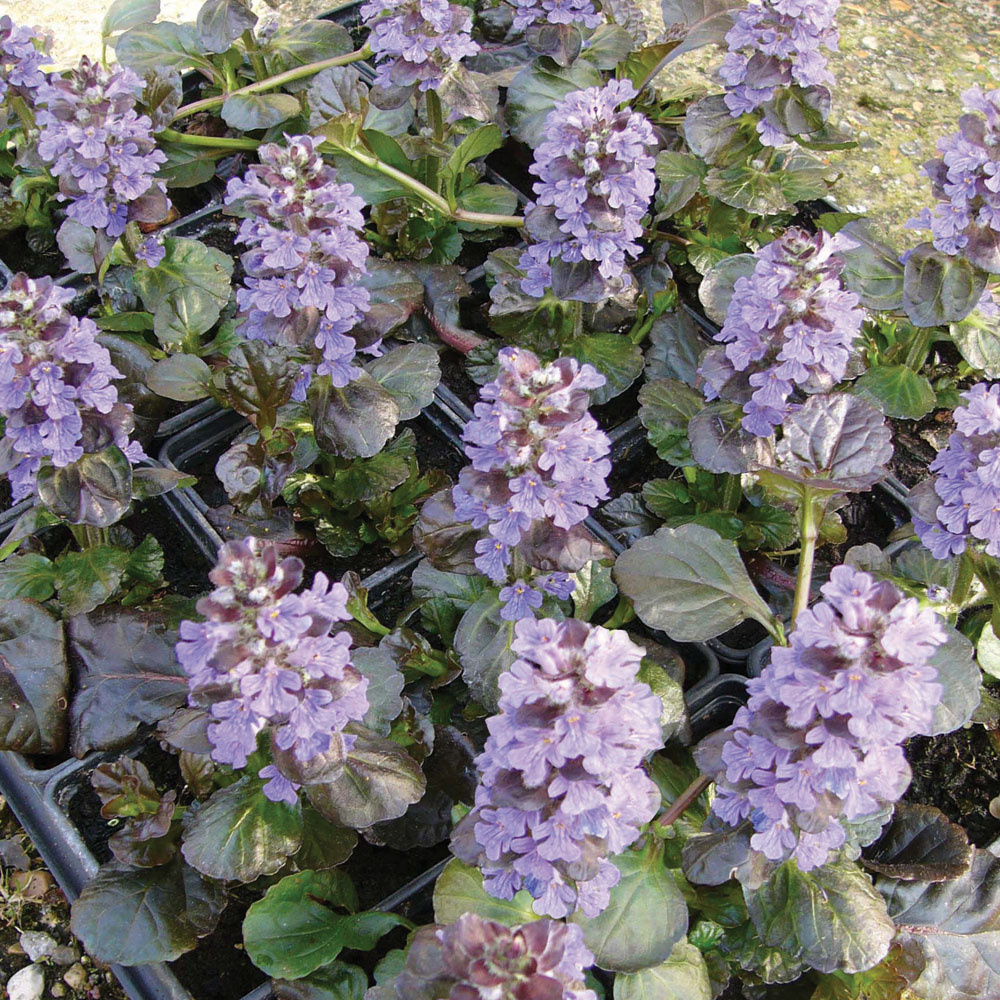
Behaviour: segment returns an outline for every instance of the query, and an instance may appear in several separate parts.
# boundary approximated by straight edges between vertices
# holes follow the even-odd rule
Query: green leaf
[[[196,481],[195,477],[185,475],[175,470],[159,467],[139,467],[133,471],[132,494],[134,499],[142,500],[161,495],[177,487],[193,485]]]
[[[228,253],[209,247],[197,240],[177,237],[167,237],[164,241],[165,257],[156,268],[139,268],[133,275],[137,290],[147,309],[155,314],[169,294],[184,288],[199,288],[210,296],[222,308],[229,302],[234,261]]]
[[[1000,679],[1000,642],[995,633],[991,623],[987,623],[982,630],[977,647],[976,657],[979,665],[983,671],[992,677]]]
[[[680,940],[674,947],[667,962],[635,973],[616,975],[614,986],[614,1000],[711,1000],[714,995],[704,957],[699,949],[685,940]]]
[[[214,79],[216,70],[202,50],[193,25],[165,22],[137,25],[121,35],[115,43],[115,52],[119,62],[143,76],[147,73],[169,68],[202,70],[209,79]]]
[[[329,376],[314,378],[308,390],[309,410],[315,429],[316,441],[323,450],[340,457],[371,457],[381,450],[394,432],[399,418],[400,407],[391,393],[365,372],[342,388],[333,387]]]
[[[200,336],[209,330],[218,321],[221,309],[218,297],[205,289],[197,286],[188,286],[171,290],[161,300],[153,316],[153,330],[164,349],[169,352],[178,349],[191,351],[198,349]]]
[[[0,599],[28,598],[40,602],[46,600],[54,594],[56,568],[52,561],[38,553],[27,553],[9,559],[0,565]]]
[[[125,513],[132,499],[132,469],[129,460],[117,446],[111,446],[98,453],[86,454],[76,461],[64,467],[42,466],[37,475],[37,487],[39,498],[52,513],[72,524],[85,524],[97,527],[108,527],[118,521]]]
[[[655,169],[658,185],[656,193],[655,206],[658,218],[668,218],[684,207],[698,192],[706,172],[705,164],[696,157],[686,153],[663,150],[656,155]]]
[[[536,921],[538,917],[532,909],[533,900],[529,893],[523,889],[517,892],[512,900],[503,900],[485,892],[481,871],[455,858],[448,862],[435,884],[433,896],[434,918],[438,924],[450,924],[466,913],[474,913],[483,918],[512,927]]]
[[[96,317],[94,321],[102,331],[121,332],[144,332],[153,329],[153,314],[142,311],[129,312],[103,317]]]
[[[368,986],[368,978],[364,970],[355,965],[338,961],[333,961],[319,968],[308,976],[294,980],[273,980],[271,986],[277,1000],[363,1000]]]
[[[572,92],[589,87],[602,86],[603,78],[597,67],[580,57],[569,67],[563,68],[547,57],[542,57],[530,63],[518,73],[508,88],[506,107],[507,121],[514,135],[533,149],[541,142],[545,118],[556,103]]]
[[[160,0],[114,0],[107,10],[102,21],[101,30],[102,38],[107,39],[112,35],[154,21],[160,12]]]
[[[948,636],[946,642],[936,648],[928,663],[937,671],[936,681],[944,688],[942,697],[935,707],[932,723],[921,735],[934,736],[954,731],[969,722],[980,701],[981,681],[981,672],[974,658],[974,650],[970,641],[956,629],[942,621],[938,623]]]
[[[68,615],[84,614],[93,610],[109,598],[117,590],[129,559],[129,553],[110,545],[97,545],[78,551],[64,552],[55,562],[56,575],[55,582],[59,597]]]
[[[226,150],[202,146],[193,146],[158,138],[158,146],[167,157],[166,162],[160,165],[156,176],[165,182],[168,188],[189,188],[208,182],[215,176],[217,160],[226,154]]]
[[[262,780],[248,774],[234,784],[218,790],[191,816],[186,828],[182,848],[183,857],[193,868],[209,878],[246,883],[278,871],[289,857],[300,849],[303,829],[301,806],[290,807],[286,802],[273,802],[264,795]]]
[[[135,868],[116,861],[103,865],[73,905],[70,927],[93,958],[100,962],[133,965],[170,961],[195,948],[199,939],[213,930],[225,905],[226,893],[222,886],[202,878],[177,857],[168,864],[145,868]]]
[[[510,648],[514,635],[514,623],[502,618],[498,588],[490,587],[464,613],[455,632],[454,647],[463,667],[463,677],[474,698],[489,710],[496,709],[499,697],[498,678],[512,664],[516,656]]]
[[[795,203],[823,197],[828,192],[830,169],[821,161],[803,151],[786,155],[779,152],[770,159],[766,169],[746,162],[727,167],[712,167],[705,178],[707,192],[729,205],[759,215],[771,215],[791,210]]]
[[[298,98],[289,94],[272,93],[270,94],[233,94],[226,99],[221,108],[220,114],[224,121],[232,128],[242,131],[250,131],[271,128],[298,114],[301,110],[301,104]]]
[[[568,356],[575,357],[581,364],[590,362],[606,379],[606,384],[591,392],[592,405],[600,405],[617,396],[631,385],[642,373],[644,362],[641,349],[625,335],[610,333],[595,333],[576,338],[568,348]]]
[[[244,947],[252,961],[270,976],[291,979],[304,977],[335,959],[344,948],[366,951],[374,947],[380,938],[393,928],[404,923],[404,919],[392,913],[371,912],[355,913],[357,899],[348,877],[337,869],[322,872],[306,871],[285,877],[249,908],[243,924]]]
[[[860,395],[873,398],[887,416],[908,419],[918,419],[934,409],[936,402],[936,394],[927,377],[914,371],[906,365],[876,366],[865,373],[854,383],[853,390]]]
[[[350,729],[357,735],[354,747],[350,750],[338,776],[321,784],[306,785],[309,802],[330,821],[354,829],[364,829],[374,824],[401,816],[412,803],[419,801],[426,788],[426,780],[417,762],[396,744],[360,727]]]
[[[337,867],[345,862],[351,855],[357,844],[358,837],[355,831],[334,825],[313,808],[307,804],[302,807],[302,846],[294,856],[294,864],[300,870],[324,870]]]
[[[621,879],[610,891],[610,903],[597,917],[587,918],[578,910],[568,918],[582,927],[585,945],[594,953],[596,966],[612,971],[628,973],[659,965],[668,959],[675,944],[685,936],[688,924],[687,907],[674,879],[664,862],[662,844],[651,837],[640,851],[628,851],[609,859],[621,871]]]
[[[491,122],[477,128],[465,137],[451,155],[441,171],[441,177],[447,183],[454,185],[468,165],[474,161],[482,159],[501,147],[503,140],[499,127]]]
[[[661,629],[677,641],[697,641],[714,637],[734,627],[749,616],[771,630],[774,626],[773,615],[752,584],[734,543],[723,539],[715,532],[694,523],[675,528],[665,527],[636,542],[617,559],[615,577],[622,592],[633,600],[637,615],[649,626]]]
[[[873,310],[890,311],[901,309],[903,302],[903,280],[904,270],[896,252],[877,238],[872,231],[870,222],[866,219],[859,219],[845,225],[842,231],[857,243],[857,247],[841,250],[838,254],[844,262],[843,280],[846,287],[859,296],[863,305]]]
[[[976,309],[960,321],[951,323],[949,329],[953,341],[967,363],[992,379],[1000,378],[1000,328],[995,317],[991,317]]]
[[[706,405],[703,394],[683,383],[672,379],[661,379],[643,384],[639,394],[639,417],[647,432],[648,439],[660,458],[676,466],[693,465],[688,435],[688,422]]]
[[[470,575],[448,572],[434,568],[427,559],[422,559],[413,572],[411,584],[414,598],[424,602],[421,607],[421,618],[424,628],[438,635],[448,644],[452,644],[454,632],[462,615],[483,593],[488,583],[482,575]]]
[[[975,309],[985,289],[987,274],[975,267],[963,256],[951,256],[938,250],[930,243],[922,243],[910,252],[904,266],[903,293],[903,307],[908,317],[916,326],[929,327],[961,321]]]
[[[11,597],[0,604],[0,749],[32,753],[58,753],[64,749],[67,731],[66,707],[69,677],[62,621],[36,601]]]
[[[393,396],[399,408],[398,421],[414,419],[432,400],[441,376],[437,351],[429,344],[411,343],[386,352],[380,357],[368,362],[366,366],[369,374]]]
[[[301,21],[279,28],[269,39],[262,52],[268,75],[274,75],[296,67],[350,52],[354,48],[350,34],[344,27],[331,21],[315,19]]]
[[[273,427],[277,420],[277,410],[290,401],[301,370],[284,348],[261,340],[248,340],[234,350],[223,373],[227,404],[239,413],[253,419],[258,427]]]
[[[883,901],[863,871],[853,862],[837,861],[803,873],[791,859],[785,862],[758,888],[744,890],[747,907],[762,944],[776,948],[822,972],[843,971],[851,973],[865,970],[875,965],[887,954],[896,930]]]
[[[224,53],[246,31],[252,30],[257,22],[257,16],[250,10],[249,5],[238,0],[205,0],[198,12],[196,22],[196,28],[199,40],[204,50],[209,53]]]
[[[667,378],[678,380],[689,386],[695,386],[698,379],[697,371],[701,354],[707,345],[694,320],[686,310],[678,309],[658,316],[651,327],[646,352],[646,381]]]
[[[392,722],[404,708],[401,696],[404,684],[404,678],[395,661],[386,650],[375,647],[357,648],[352,651],[351,662],[369,681],[366,692],[369,708],[362,722],[367,728],[381,736],[388,736]]]
[[[618,591],[612,579],[611,567],[597,560],[592,560],[570,577],[574,583],[574,588],[571,596],[574,608],[574,617],[588,622],[596,611],[615,597]]]
[[[756,269],[756,260],[751,254],[741,253],[728,256],[709,267],[698,289],[699,298],[710,320],[720,325],[725,323],[730,302],[733,296],[735,284],[742,277],[749,277]]]
[[[518,204],[517,194],[506,186],[487,183],[478,183],[457,194],[457,206],[463,210],[487,214],[513,215],[517,212]],[[483,231],[483,224],[460,222],[459,229],[463,231]]]
[[[129,553],[125,568],[125,575],[130,579],[156,585],[160,580],[164,565],[164,554],[158,540],[152,535],[147,535],[140,544]]]
[[[17,519],[0,546],[0,560],[6,560],[20,545],[23,541],[45,528],[59,523],[59,519],[42,505],[37,504],[32,506]]]

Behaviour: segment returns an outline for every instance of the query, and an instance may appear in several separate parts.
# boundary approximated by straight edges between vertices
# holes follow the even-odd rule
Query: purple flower
[[[269,799],[294,804],[298,787],[294,762],[304,763],[332,749],[336,740],[346,752],[354,738],[341,732],[350,721],[360,721],[368,711],[367,680],[350,662],[350,637],[343,633],[329,635],[333,622],[348,620],[346,588],[338,582],[331,585],[323,573],[317,573],[310,589],[295,593],[302,580],[303,564],[294,557],[280,559],[275,544],[251,538],[225,544],[209,577],[217,588],[196,605],[206,622],[181,622],[176,656],[189,675],[189,704],[209,707],[214,721],[207,727],[213,759],[237,768],[244,767],[263,730],[270,731],[276,760],[258,773],[269,780],[263,790]]]
[[[508,621],[517,621],[525,617],[533,617],[535,609],[540,608],[543,602],[543,593],[532,588],[522,579],[518,579],[512,584],[500,590],[499,599],[503,604],[500,614],[502,618]]]
[[[506,347],[499,352],[500,373],[497,379],[482,387],[474,418],[462,432],[472,467],[464,469],[452,494],[457,517],[479,527],[488,526],[489,536],[476,543],[476,566],[495,582],[506,582],[510,553],[535,522],[550,520],[565,530],[585,520],[589,509],[607,496],[606,477],[610,471],[609,441],[588,412],[589,390],[601,386],[605,380],[591,365],[564,358],[545,365],[529,350]],[[531,597],[520,595],[517,610],[541,605],[540,592]],[[562,574],[555,585],[559,596],[568,596],[573,584]]]
[[[45,81],[45,75],[39,67],[50,62],[49,53],[52,39],[50,35],[39,33],[38,29],[16,25],[8,14],[0,17],[0,110],[6,103],[11,91],[25,99],[30,106],[35,103],[35,92]]]
[[[746,381],[753,390],[744,406],[743,428],[751,434],[768,437],[791,410],[789,399],[796,385],[810,392],[830,389],[845,377],[849,358],[865,315],[855,294],[844,289],[840,277],[844,262],[835,253],[855,245],[846,234],[811,233],[793,228],[755,253],[756,263],[753,274],[737,279],[724,324],[716,339],[726,344],[725,349],[709,350],[699,370],[705,381],[704,391],[709,400],[733,391],[736,372],[748,372]]]
[[[530,172],[540,179],[534,183],[535,200],[526,209],[525,224],[534,241],[521,257],[520,266],[526,273],[521,289],[530,296],[541,297],[553,283],[553,270],[566,271],[568,265],[590,262],[595,279],[574,290],[577,279],[557,285],[558,296],[596,302],[631,284],[625,257],[636,257],[641,251],[642,222],[655,188],[654,161],[648,151],[657,145],[651,124],[642,114],[617,108],[637,95],[629,80],[613,80],[603,87],[593,87],[571,93],[550,110],[544,125],[544,141],[538,146]]]
[[[1000,89],[986,93],[977,85],[962,93],[963,106],[970,112],[959,119],[960,130],[937,142],[937,150],[942,157],[925,163],[922,170],[930,180],[938,203],[907,223],[908,228],[931,230],[934,247],[950,256],[966,252],[975,258],[980,247],[987,255],[1000,229]]]
[[[448,71],[465,57],[475,55],[481,48],[471,37],[472,19],[468,8],[442,0],[370,0],[361,7],[361,16],[370,30],[369,44],[376,56],[376,85],[386,88],[418,86],[421,91],[437,89]]]
[[[165,185],[154,176],[167,156],[155,146],[150,118],[134,111],[145,84],[131,69],[119,66],[108,69],[84,56],[77,67],[63,76],[55,76],[38,87],[39,155],[50,164],[51,173],[59,179],[60,200],[68,203],[66,216],[82,224],[104,232],[112,241],[122,234],[129,219],[158,223],[170,210]]]
[[[509,0],[514,10],[513,27],[514,31],[521,31],[534,24],[577,24],[590,29],[596,28],[604,22],[604,17],[595,8],[591,0]]]
[[[18,273],[0,293],[0,410],[5,418],[4,435],[13,451],[6,466],[15,502],[33,493],[37,471],[44,460],[63,468],[89,453],[115,444],[134,462],[145,457],[140,445],[128,439],[133,426],[132,405],[119,402],[112,381],[123,377],[111,362],[109,352],[97,342],[98,330],[92,320],[73,317],[65,310],[74,293],[55,285],[49,277],[34,279]]]
[[[164,247],[154,236],[150,236],[142,242],[135,252],[136,258],[142,263],[151,268],[155,268],[162,262],[165,257],[166,252]]]
[[[584,985],[585,970],[593,964],[594,958],[585,945],[580,926],[544,919],[512,928],[466,912],[451,925],[423,927],[417,932],[409,949],[405,966],[391,985],[394,994],[402,1000],[418,998],[447,997],[463,1000],[499,1000],[505,998],[531,1000],[597,1000],[595,993]]]
[[[720,69],[720,75],[727,86],[725,102],[734,118],[753,111],[772,99],[781,88],[796,86],[805,88],[833,84],[834,78],[827,68],[827,57],[821,50],[837,51],[839,41],[835,21],[841,0],[752,0],[749,6],[736,14],[734,24],[725,37],[729,50]],[[756,126],[763,144],[773,147],[789,141],[790,137],[763,118]]]
[[[788,647],[774,647],[768,667],[748,683],[749,703],[737,713],[722,751],[713,811],[732,826],[749,817],[755,830],[750,845],[775,862],[793,857],[803,871],[818,867],[848,839],[846,825],[871,816],[898,799],[909,784],[910,771],[899,745],[928,727],[944,692],[929,661],[946,637],[936,615],[886,581],[876,582],[871,576],[847,566],[837,566],[822,589],[825,600],[800,613]]]
[[[659,718],[663,707],[646,684],[635,680],[644,651],[623,635],[573,619],[561,620],[525,618],[517,622],[512,647],[520,656],[500,679],[500,714],[487,720],[490,736],[477,763],[481,776],[473,810],[456,829],[451,849],[466,862],[481,866],[487,891],[508,900],[523,886],[534,898],[533,910],[540,914],[563,917],[578,908],[592,918],[608,904],[608,891],[619,879],[619,871],[606,857],[621,852],[638,838],[641,826],[652,818],[661,800],[657,788],[641,768],[646,756],[662,745]]]
[[[913,522],[916,534],[937,559],[944,559],[964,552],[968,543],[984,543],[985,552],[993,557],[1000,556],[1000,384],[979,383],[962,394],[967,403],[953,411],[957,430],[950,435],[947,447],[938,454],[928,467],[936,476],[934,488],[941,502],[936,511],[936,522],[929,522],[915,516]]]
[[[353,363],[358,344],[349,335],[369,307],[369,295],[359,281],[366,272],[368,246],[358,234],[363,229],[363,200],[355,195],[351,184],[337,184],[335,170],[324,162],[311,136],[287,137],[287,148],[269,142],[258,149],[259,161],[242,177],[229,180],[225,202],[245,215],[236,240],[252,248],[241,256],[247,276],[236,298],[245,318],[241,331],[248,338],[283,345],[303,355],[303,361],[313,363],[296,389],[295,398],[303,399],[312,373],[331,376],[334,387],[344,387],[362,372]],[[363,350],[378,352],[378,341]]]

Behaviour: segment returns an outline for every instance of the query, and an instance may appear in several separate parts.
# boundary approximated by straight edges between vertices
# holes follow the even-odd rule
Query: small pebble
[[[60,982],[56,982],[50,989],[51,996],[58,998],[64,997],[67,992],[66,986]]]
[[[44,974],[40,965],[32,964],[20,970],[10,977],[6,985],[8,1000],[40,1000],[45,988]]]
[[[866,35],[861,40],[862,45],[869,49],[876,50],[879,46],[878,39],[871,35]]]
[[[87,986],[88,978],[88,974],[85,968],[79,963],[74,963],[63,975],[63,980],[68,987],[76,992],[82,990]]]
[[[934,77],[926,85],[927,90],[936,93],[944,93],[946,90],[945,82],[940,78]]]
[[[66,966],[71,965],[79,959],[79,952],[74,946],[68,945],[58,945],[52,952],[49,957],[54,964],[61,966]]]
[[[21,946],[32,962],[36,962],[44,958],[49,958],[58,946],[57,941],[48,933],[41,931],[26,931],[20,935],[19,941]]]

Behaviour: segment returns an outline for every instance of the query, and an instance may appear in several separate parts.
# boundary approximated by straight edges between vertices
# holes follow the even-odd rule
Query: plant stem
[[[253,68],[254,73],[257,79],[260,79],[266,75],[266,69],[260,52],[260,48],[253,33],[252,29],[247,29],[241,36],[245,49],[247,55]]]
[[[663,828],[668,828],[693,804],[707,787],[712,783],[712,779],[704,776],[700,776],[691,783],[670,806],[655,821],[656,826]]]
[[[313,75],[327,68],[346,65],[366,59],[372,54],[371,49],[367,45],[353,52],[310,63],[258,81],[230,92],[199,100],[183,106],[174,114],[173,121],[204,111],[210,110],[224,103],[230,96],[260,93]]]
[[[722,509],[729,512],[736,513],[743,498],[741,480],[739,475],[728,474],[724,474],[722,494]]]
[[[442,107],[440,99],[435,90],[431,89],[425,92],[426,109],[428,122],[431,128],[434,139],[440,142],[444,141],[444,120]]]
[[[928,327],[926,328],[918,328],[910,341],[905,358],[905,365],[914,371],[919,372],[926,360],[932,344],[935,338],[935,328]]]
[[[793,627],[800,612],[808,606],[818,530],[813,496],[809,487],[803,489],[803,499],[799,511],[799,523],[801,543],[801,550],[796,581],[791,620]]]
[[[605,623],[603,627],[610,631],[621,627],[636,618],[635,613],[630,600],[624,597],[620,597],[615,611],[609,620]]]
[[[975,567],[967,551],[960,556],[958,570],[950,596],[952,603],[961,608],[968,599],[972,583],[975,578]]]
[[[167,127],[159,132],[158,136],[171,141],[186,145],[219,149],[219,155],[224,155],[227,150],[256,150],[261,143],[257,140],[238,138],[217,137],[179,132]]]

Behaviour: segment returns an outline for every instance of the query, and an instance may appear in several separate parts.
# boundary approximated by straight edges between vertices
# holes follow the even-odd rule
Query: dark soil
[[[1000,821],[989,813],[989,803],[1000,791],[1000,753],[990,732],[978,724],[946,735],[931,737],[915,737],[906,744],[905,751],[913,772],[913,780],[904,798],[910,801],[936,806],[952,821],[960,824],[968,831],[970,841],[979,847],[985,848],[1000,836]]]

